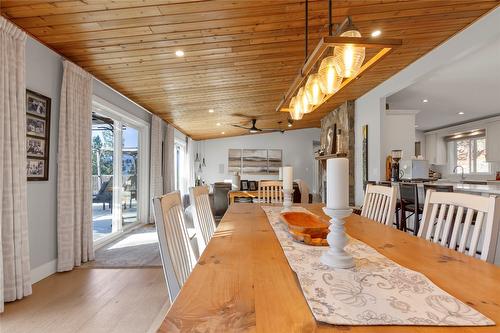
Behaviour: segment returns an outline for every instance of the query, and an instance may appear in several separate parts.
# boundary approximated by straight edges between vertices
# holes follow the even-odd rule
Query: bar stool
[[[401,208],[401,218],[400,216],[401,224],[401,230],[406,231],[411,231],[415,235],[417,235],[419,229],[421,216],[423,212],[424,205],[419,203],[418,192],[418,188],[417,184],[413,183],[399,183],[400,190]],[[407,225],[407,219],[412,216],[414,216],[414,222],[413,229],[409,229]],[[406,214],[407,212],[411,213],[408,217]]]

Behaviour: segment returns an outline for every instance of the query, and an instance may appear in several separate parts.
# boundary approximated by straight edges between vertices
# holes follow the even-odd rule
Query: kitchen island
[[[496,195],[500,195],[500,185],[485,185],[469,184],[465,184],[457,182],[446,182],[439,181],[435,182],[427,182],[418,185],[423,188],[425,184],[433,185],[448,186],[453,186],[454,192],[458,192],[483,195],[483,196]]]

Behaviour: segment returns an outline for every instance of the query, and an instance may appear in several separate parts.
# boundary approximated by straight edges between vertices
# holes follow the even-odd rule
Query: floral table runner
[[[345,249],[355,257],[356,266],[351,269],[335,269],[320,263],[320,257],[327,247],[314,247],[295,242],[287,231],[287,226],[278,219],[282,207],[262,206],[287,258],[292,270],[297,274],[303,293],[316,320],[337,325],[426,325],[449,326],[482,326],[495,325],[494,322],[477,311],[443,291],[422,274],[408,269],[397,264],[379,253],[375,249],[351,237]],[[293,207],[294,211],[308,211],[300,207]]]

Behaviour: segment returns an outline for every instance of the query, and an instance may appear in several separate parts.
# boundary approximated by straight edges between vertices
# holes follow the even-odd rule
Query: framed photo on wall
[[[44,181],[48,180],[49,161],[50,122],[51,99],[38,93],[34,92],[30,90],[26,90],[26,143],[27,165],[27,181]]]
[[[255,181],[249,181],[249,190],[252,191],[256,191],[258,190],[257,186],[257,182]]]

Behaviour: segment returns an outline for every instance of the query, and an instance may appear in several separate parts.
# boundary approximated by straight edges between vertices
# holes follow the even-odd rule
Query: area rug
[[[154,225],[150,224],[139,228],[100,248],[95,253],[95,260],[85,264],[82,268],[126,268],[149,267],[162,267],[159,249],[157,233]]]

